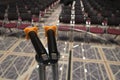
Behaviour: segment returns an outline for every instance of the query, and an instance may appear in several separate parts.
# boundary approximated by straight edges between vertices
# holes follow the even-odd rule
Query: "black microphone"
[[[49,53],[50,63],[53,64],[57,63],[59,58],[59,53],[57,49],[56,41],[55,37],[56,33],[56,26],[46,26],[45,29],[48,43],[48,47]]]
[[[28,36],[30,38],[33,45],[37,54],[36,53],[36,58],[37,62],[43,63],[44,64],[48,64],[49,60],[48,54],[47,53],[44,47],[39,39],[37,35],[37,30],[34,29],[37,27],[33,27],[31,28],[27,28],[24,30]]]

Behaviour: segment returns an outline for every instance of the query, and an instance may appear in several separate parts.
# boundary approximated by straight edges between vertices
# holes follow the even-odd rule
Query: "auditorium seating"
[[[81,23],[85,24],[85,21],[87,20],[85,20],[83,15],[75,15],[75,23],[77,24],[81,24],[79,23],[83,24]]]
[[[54,5],[56,1],[57,3],[57,0],[48,0],[50,1],[40,0],[35,1],[33,0],[26,0],[28,1],[24,0],[19,0],[15,1],[15,2],[4,5],[0,5],[0,20],[4,20],[6,16],[8,19],[9,20],[18,20],[18,16],[19,18],[20,16],[23,21],[26,20],[31,21],[32,15],[34,15],[39,18],[39,15],[42,10],[44,13],[45,9],[46,9],[52,5],[53,8]],[[38,18],[33,18],[36,20],[34,21],[39,21],[35,19],[37,19]]]
[[[93,26],[87,27],[83,25],[77,26],[78,25],[73,26],[69,27],[71,26],[67,26],[59,25],[58,30],[58,35],[59,33],[58,38],[58,40],[67,41],[83,42],[87,42],[87,43],[91,42],[96,43],[103,43],[108,44],[106,43],[112,42],[113,44],[113,40],[115,44],[117,41],[113,39],[115,39],[118,38],[116,37],[120,35],[120,29],[118,28],[111,27],[107,28],[102,27],[98,26]],[[104,36],[106,35],[112,35],[110,34],[114,35],[108,38]],[[71,28],[72,27],[74,28]]]
[[[73,32],[74,36],[74,40],[77,41],[84,41],[85,36],[86,37],[86,41],[89,35],[85,35],[85,33],[84,32],[88,32],[96,34],[102,34],[106,33],[116,35],[120,35],[120,30],[117,28],[109,28],[105,27],[105,31],[103,28],[102,28],[98,26],[97,28],[96,25],[102,25],[104,22],[106,27],[106,23],[109,26],[118,26],[120,23],[120,9],[118,4],[112,6],[111,8],[112,3],[109,1],[99,0],[76,0],[76,2],[74,6],[74,9],[72,8],[73,6],[62,6],[62,10],[59,16],[59,21],[62,23],[66,23],[70,24],[71,21],[76,23],[74,24],[76,25],[80,25],[78,24],[86,25],[86,21],[88,21],[89,19],[90,23],[95,26],[91,26],[90,24],[90,27],[82,26],[71,26],[75,28],[74,29],[83,31],[83,32]],[[0,5],[0,26],[2,26],[5,28],[15,28],[23,30],[25,28],[29,26],[31,26],[31,22],[39,22],[41,17],[44,17],[44,15],[54,4],[57,0],[51,0],[47,1],[43,0],[36,0],[38,1],[31,0],[25,1],[27,0],[18,0],[14,5],[12,4],[4,5]],[[59,28],[58,28],[60,35],[59,33],[58,39],[65,40],[70,40],[70,37],[68,37],[72,35],[69,34],[71,30],[71,27],[67,26],[59,26]],[[27,22],[29,22],[30,23],[26,23],[18,24],[19,20]],[[81,1],[83,2],[83,8],[80,2]],[[84,15],[88,14],[87,15],[87,16]],[[2,21],[5,20],[5,22]],[[84,11],[83,9],[84,7]],[[107,4],[108,3],[110,4]],[[72,18],[73,17],[75,18]],[[7,20],[9,21],[6,21]],[[13,21],[15,22],[12,22]]]
[[[104,0],[81,0],[85,3],[83,4],[89,4],[90,6],[89,10],[91,9],[91,8],[95,10],[96,11],[98,12],[96,13],[101,13],[101,16],[104,18],[108,18],[108,25],[113,26],[118,26],[120,23],[119,17],[120,18],[119,16],[118,16],[120,8],[119,7],[118,8],[119,4],[115,2],[117,1]],[[88,11],[88,15],[90,15],[92,14],[89,14],[89,11]],[[112,17],[115,16],[115,18]]]
[[[107,18],[108,25],[113,26],[119,26],[120,22],[120,10],[119,6],[120,8],[119,4],[114,1],[113,2],[108,0],[103,1],[105,0],[76,0],[75,6],[74,4],[73,6],[75,7],[74,10],[71,8],[71,11],[76,11],[75,12],[75,14],[71,14],[71,15],[75,15],[75,19],[74,20],[76,24],[85,24],[85,23],[88,17],[89,19],[90,17],[91,24],[102,25],[102,23],[105,21],[103,20]],[[66,17],[64,21],[64,18],[61,20],[59,17],[60,21],[60,22],[67,23],[69,23],[65,21],[66,19]],[[83,5],[83,7],[81,7],[81,5],[80,1],[82,1]],[[86,16],[85,18],[85,14],[88,14],[87,18]],[[64,15],[66,15],[69,13],[64,13]],[[84,6],[84,10],[83,12],[83,8]],[[61,14],[62,14],[61,12],[60,16],[61,18]],[[64,6],[63,9],[65,9]]]
[[[10,33],[12,34],[11,32],[14,30],[18,31],[20,30],[24,31],[22,30],[25,29],[27,27],[31,26],[32,24],[36,24],[37,21],[38,23],[41,19],[40,18],[44,17],[44,15],[47,11],[48,10],[53,8],[58,2],[58,0],[48,0],[50,1],[42,0],[26,0],[28,1],[24,0],[15,0],[17,1],[6,4],[0,4],[0,27],[1,27],[6,30],[10,30]],[[16,29],[13,29],[14,28]]]
[[[59,22],[68,23],[70,23],[71,19],[71,7],[67,6],[63,6],[62,9],[62,10],[59,16]]]

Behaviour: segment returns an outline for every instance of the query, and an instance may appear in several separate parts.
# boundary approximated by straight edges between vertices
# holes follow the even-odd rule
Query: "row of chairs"
[[[81,6],[80,0],[76,0],[75,5],[73,5],[74,7],[74,14],[70,13],[73,11],[71,7],[70,8],[66,8],[66,6],[62,8],[61,15],[60,13],[59,20],[60,22],[69,23],[70,23],[71,19],[71,16],[74,16],[74,19],[71,20],[74,21],[75,24],[82,24],[80,23],[84,24],[87,22],[85,21],[91,20],[91,23],[94,24],[103,24],[101,23],[105,20],[99,16],[91,16],[89,19],[88,17],[84,12],[82,9],[84,8]],[[68,6],[67,5],[67,7],[68,7]],[[95,21],[94,22],[94,20],[95,20]]]
[[[108,25],[113,25],[118,26],[120,23],[120,17],[118,15],[120,14],[119,11],[120,9],[117,10],[115,7],[117,6],[114,7],[114,5],[113,8],[109,7],[113,5],[113,4],[112,3],[108,4],[110,1],[105,0],[107,1],[99,0],[101,1],[97,0],[82,0],[84,5],[85,11],[88,15],[88,17],[90,17],[94,24],[95,21],[95,25],[97,21],[97,25],[101,20],[106,19],[107,19]],[[102,6],[102,3],[105,4],[105,5]],[[101,3],[97,3],[100,2],[101,2]],[[105,6],[106,4],[107,6]],[[98,20],[99,18],[99,22]],[[94,19],[95,18],[97,19]]]
[[[32,2],[36,2],[39,1],[39,4],[41,1],[41,3],[40,7],[41,6],[44,6],[44,4],[41,4],[43,3],[44,3],[47,5],[48,5],[48,3],[47,3],[46,3],[45,2],[44,0],[43,1],[41,0],[37,0],[37,1],[31,0],[27,1],[23,0],[18,0],[17,3],[16,1],[14,5],[14,3],[6,5],[0,5],[0,28],[3,29],[13,31],[11,30],[17,29],[22,30],[29,26],[32,26],[33,24],[33,22],[39,22],[42,16],[43,17],[45,13],[45,11],[47,8],[46,6],[44,11],[43,11],[40,9],[38,10],[39,7],[36,6],[34,7],[31,7],[31,9],[30,8],[30,6],[28,9],[28,4],[30,4],[31,3],[32,6],[32,3]],[[58,2],[57,1],[59,0],[50,0],[50,3],[49,3],[49,7],[50,5],[52,9]],[[36,10],[37,12],[32,11],[35,12],[33,13],[30,11],[32,9]],[[30,3],[29,2],[29,1],[33,1]],[[36,16],[34,13],[37,13]],[[1,11],[3,8],[3,12]],[[37,8],[35,9],[35,7],[36,7],[38,7]],[[47,2],[49,1],[45,1]],[[37,15],[38,14],[40,15]]]
[[[16,1],[16,2],[5,5],[0,5],[0,20],[3,20],[7,18],[9,20],[18,20],[20,17],[23,21],[26,20],[30,21],[33,19],[31,19],[33,16],[37,18],[39,18],[39,16],[44,16],[44,14],[46,11],[47,10],[54,6],[58,0],[48,0],[50,1],[40,0],[35,1],[33,0],[26,0],[28,1],[24,0],[20,0]]]
[[[60,31],[72,31],[70,30],[76,31],[77,30],[83,31],[87,32],[85,31],[97,34],[104,34],[104,33],[116,35],[120,35],[120,29],[112,28],[104,28],[98,27],[94,27],[90,26],[92,27],[79,26],[74,26],[73,30],[70,26],[59,26],[58,29]],[[74,30],[74,29],[75,29],[76,30]]]
[[[81,23],[85,22],[83,12],[82,14],[82,9],[80,5],[81,5],[80,2],[80,0],[76,0],[75,4],[73,5],[75,6],[65,6],[62,7],[62,10],[59,17],[59,21],[65,23],[70,23],[71,19],[73,18],[70,17],[74,14],[75,16],[75,23]],[[74,10],[73,9],[73,7],[74,7]],[[74,11],[74,12],[73,14],[73,11]],[[79,15],[79,16],[78,17],[78,15]]]
[[[25,23],[21,22],[20,23],[16,22],[12,22],[4,23],[0,22],[0,27],[2,28],[6,28],[11,29],[15,28],[23,30],[24,29],[27,27],[31,26],[33,24],[29,23]]]
[[[71,17],[71,11],[72,7],[70,6],[62,6],[62,10],[59,16],[59,21],[62,22],[66,23],[70,23]]]
[[[78,26],[74,26],[74,28],[73,28],[70,26],[64,26],[66,25],[62,26],[63,25],[59,26],[58,31],[58,40],[69,41],[67,40],[74,41],[79,41],[86,42],[90,43],[88,42],[101,43],[105,43],[105,44],[110,42],[111,44],[111,41],[117,43],[118,45],[117,37],[118,36],[120,35],[120,29],[110,28],[104,29],[100,27],[92,27]],[[108,38],[106,38],[106,33],[107,35],[111,34],[114,35]],[[101,33],[103,35],[104,36],[100,37]],[[97,34],[97,36],[95,35],[93,34]]]
[[[60,22],[67,23],[71,23],[72,22],[76,24],[87,24],[85,23],[90,22],[90,24],[99,24],[100,25],[101,24],[102,26],[102,23],[108,25],[106,24],[111,24],[113,23],[110,23],[110,19],[108,19],[105,19],[98,16],[92,16],[89,18],[82,15],[75,15],[75,17],[72,21],[71,16],[72,15],[60,14],[59,19]],[[109,23],[108,22],[108,20],[109,20]],[[118,23],[117,21],[116,23]]]
[[[90,21],[91,24],[95,24],[100,25],[104,23],[104,21],[106,25],[112,25],[119,26],[120,22],[120,17],[116,16],[108,11],[107,9],[107,11],[102,9],[102,8],[95,0],[93,0],[93,2],[90,0],[91,1],[87,0],[77,0],[76,1],[75,5],[72,6],[76,7],[74,9],[74,14],[72,14],[73,10],[72,7],[68,8],[66,8],[66,6],[62,8],[62,9],[61,13],[59,17],[59,21],[65,23],[71,23],[69,22],[74,21],[75,24],[86,24],[86,21]],[[80,2],[81,1],[83,2],[83,6],[82,7]],[[76,17],[73,19],[70,17],[72,16]],[[96,5],[97,7],[97,8],[95,7]]]

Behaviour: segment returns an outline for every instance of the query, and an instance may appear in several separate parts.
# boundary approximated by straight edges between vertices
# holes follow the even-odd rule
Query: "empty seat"
[[[99,27],[90,27],[90,31],[91,33],[102,34],[104,33],[104,29]]]
[[[120,35],[120,29],[108,28],[107,31],[109,34]]]
[[[102,15],[101,17],[95,16],[90,16],[91,22],[91,24],[102,24],[103,20],[103,19]]]
[[[36,15],[39,16],[39,14],[40,10],[37,8],[31,8],[31,13],[32,15]]]
[[[16,13],[8,13],[8,17],[7,15],[8,20],[18,20],[18,14]]]
[[[66,10],[62,10],[61,13],[61,14],[70,15],[71,15],[71,10],[67,9]]]
[[[70,23],[71,19],[71,15],[65,15],[63,14],[59,16],[59,21],[65,23]]]
[[[66,26],[59,26],[58,30],[61,31],[69,31],[70,29],[70,27]]]
[[[83,16],[84,15],[75,15],[75,24],[81,24],[81,23],[85,24],[85,20],[86,21]]]
[[[4,20],[4,13],[0,13],[0,20]]]
[[[15,22],[10,22],[12,23],[7,23],[3,26],[6,28],[16,28],[17,27],[17,23]]]
[[[32,15],[28,13],[22,13],[21,12],[20,17],[22,20],[23,21],[32,21]]]
[[[108,25],[112,25],[117,26],[120,24],[120,17],[109,17],[108,20]]]

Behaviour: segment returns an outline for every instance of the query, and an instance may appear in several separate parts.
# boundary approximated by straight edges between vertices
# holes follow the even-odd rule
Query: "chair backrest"
[[[4,20],[4,17],[5,13],[0,13],[0,20]]]
[[[8,17],[7,15],[8,20],[18,20],[18,14],[16,13],[8,13]]]
[[[32,15],[28,13],[21,13],[20,16],[23,22],[24,21],[32,21]]]

